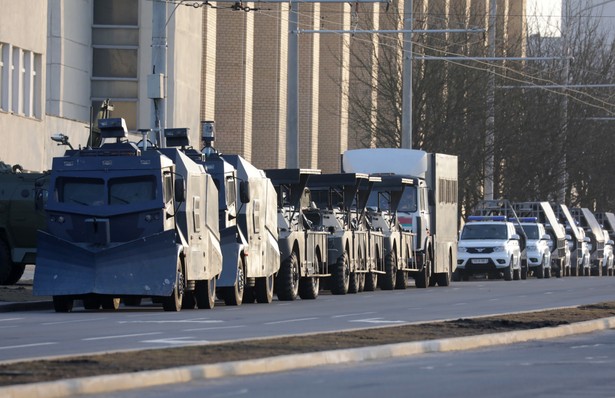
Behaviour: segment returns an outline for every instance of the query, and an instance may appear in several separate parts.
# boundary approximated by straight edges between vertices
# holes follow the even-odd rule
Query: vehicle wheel
[[[402,271],[398,269],[396,273],[395,288],[397,290],[403,290],[407,288],[408,283],[407,276],[408,278],[407,272]]]
[[[520,280],[521,278],[521,270],[519,269],[514,269],[513,272],[513,280]]]
[[[553,269],[553,261],[552,264],[551,270],[552,269],[551,273],[557,278],[561,278],[564,276],[564,272],[563,267],[564,269],[563,261],[560,260],[558,264],[557,263],[557,267],[554,272]]]
[[[454,282],[458,282],[462,280],[461,270],[459,269],[457,269],[453,272],[452,277],[452,281]]]
[[[547,279],[551,277],[552,275],[552,268],[550,267],[546,268],[545,267],[545,271],[544,273],[545,279]]]
[[[13,285],[17,283],[21,278],[24,274],[26,265],[24,264],[17,264],[13,263],[13,266],[8,276],[3,284],[6,285]]]
[[[349,284],[347,293],[354,294],[359,292],[359,274],[356,272],[351,272],[349,276]]]
[[[431,268],[431,260],[430,256],[426,253],[422,269],[415,275],[415,286],[418,288],[427,288],[430,284],[430,277],[429,273]]]
[[[162,299],[162,304],[164,311],[170,311],[177,312],[181,310],[182,306],[183,297],[184,291],[184,277],[181,268],[181,263],[179,259],[178,260],[175,285],[171,294],[171,295]]]
[[[378,274],[377,274],[373,272],[370,272],[366,274],[365,279],[365,284],[364,291],[374,291],[376,288],[378,280]]]
[[[214,308],[216,295],[215,296],[216,288],[216,277],[212,277],[211,279],[207,280],[202,280],[196,281],[194,296],[196,300],[197,307],[200,309],[210,309]]]
[[[276,286],[276,293],[279,300],[288,301],[295,300],[298,294],[300,275],[299,264],[297,256],[294,251],[282,264],[278,272],[275,284]]]
[[[318,297],[320,285],[320,279],[317,277],[302,277],[299,282],[299,296],[303,299],[315,299]]]
[[[509,266],[504,270],[503,275],[505,281],[511,281],[513,278],[513,258],[511,257],[509,264]]]
[[[90,294],[86,294],[82,299],[84,309],[89,310],[99,310],[101,306],[101,302],[99,296],[96,294],[92,293]]]
[[[124,298],[124,304],[127,306],[140,306],[142,301],[142,297],[138,296],[130,296]]]
[[[383,290],[392,290],[396,287],[397,273],[398,263],[397,256],[395,252],[390,252],[385,257],[385,273],[379,275],[380,288]]]
[[[256,278],[255,285],[256,302],[263,303],[267,304],[272,302],[274,291],[274,275],[272,274],[266,277]],[[298,282],[297,284],[297,290],[298,288]]]
[[[544,257],[543,257],[539,266],[537,267],[536,268],[535,274],[538,279],[540,279],[544,278],[545,274],[545,270]]]
[[[243,260],[239,257],[237,267],[237,272],[236,279],[234,287],[225,288],[224,297],[225,304],[231,306],[238,306],[242,304],[245,291],[246,291],[246,283],[245,272],[243,264]]]
[[[15,266],[12,260],[10,255],[10,251],[7,244],[0,238],[0,285],[5,285],[12,284],[16,282],[10,283],[11,275]]]
[[[338,258],[337,262],[333,268],[331,274],[331,293],[337,295],[342,295],[348,293],[350,281],[350,265],[348,255],[345,251],[344,254]]]
[[[573,276],[578,276],[578,269],[575,265],[574,269],[571,265],[570,271],[570,275]]]
[[[357,274],[358,282],[358,290],[359,292],[363,292],[365,287],[366,277],[366,273],[362,272]]]
[[[71,312],[73,308],[73,302],[74,300],[68,296],[53,296],[53,304],[55,312],[59,312],[64,313]]]
[[[109,297],[107,296],[101,296],[100,301],[101,305],[104,310],[112,310],[114,311],[119,309],[120,303],[120,298]]]
[[[450,285],[452,273],[452,259],[449,254],[449,268],[447,272],[437,273],[436,275],[436,279],[438,286],[442,287],[446,287]]]
[[[521,280],[526,280],[528,275],[528,270],[527,266],[523,266],[522,264],[521,268],[520,273],[521,271]]]

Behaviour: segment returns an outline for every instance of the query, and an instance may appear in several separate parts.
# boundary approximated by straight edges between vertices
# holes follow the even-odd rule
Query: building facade
[[[60,132],[69,136],[73,146],[86,146],[92,121],[104,99],[109,99],[114,108],[110,116],[126,118],[130,131],[152,127],[152,102],[148,97],[147,77],[152,73],[152,1],[140,0],[28,0],[19,1],[0,0],[0,7],[3,11],[0,17],[0,135],[6,145],[0,146],[0,160],[9,164],[19,164],[30,170],[45,170],[50,167],[52,157],[61,155],[65,150],[49,139],[52,134]],[[165,107],[167,126],[190,127],[193,141],[198,142],[200,113],[202,19],[201,14],[185,7],[174,8],[169,3],[167,21],[167,70]]]

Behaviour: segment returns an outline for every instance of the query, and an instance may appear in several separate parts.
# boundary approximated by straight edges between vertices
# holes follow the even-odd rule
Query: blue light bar
[[[519,220],[522,222],[538,222],[538,218],[536,217],[521,217]]]
[[[507,221],[506,216],[468,216],[468,221]]]

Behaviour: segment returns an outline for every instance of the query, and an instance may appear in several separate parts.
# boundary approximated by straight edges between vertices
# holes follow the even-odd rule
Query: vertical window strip
[[[32,116],[38,119],[42,119],[42,54],[34,54],[34,59],[32,76],[33,84]]]
[[[2,75],[0,78],[2,81],[2,89],[0,92],[2,107],[1,109],[7,112],[11,110],[11,103],[12,69],[12,55],[13,53],[11,44],[4,43],[2,47],[2,56],[3,62]]]
[[[23,65],[22,69],[23,77],[23,91],[22,95],[23,103],[22,105],[23,113],[26,117],[32,117],[33,99],[33,53],[30,51],[23,51]]]
[[[23,76],[21,72],[20,74],[22,59],[22,53],[21,48],[13,47],[13,55],[11,68],[12,80],[11,94],[12,98],[12,104],[11,111],[16,114],[22,114],[22,104],[20,96],[21,90],[22,92]]]

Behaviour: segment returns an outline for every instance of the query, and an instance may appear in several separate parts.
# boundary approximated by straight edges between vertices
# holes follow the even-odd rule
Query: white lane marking
[[[18,325],[6,325],[4,326],[0,326],[0,329],[5,329],[14,328],[21,327]]]
[[[331,316],[332,319],[339,318],[348,317],[364,315],[368,315],[376,313],[377,312],[361,312],[363,313],[358,313],[346,314]]]
[[[461,303],[456,303],[452,305],[454,306],[460,306],[467,305],[467,303],[463,302],[459,302]]]
[[[106,318],[88,318],[90,319],[85,319],[75,320],[65,321],[49,322],[41,323],[41,325],[46,325],[44,326],[51,325],[67,324],[72,323],[78,323],[94,321],[103,320],[108,319]]]
[[[497,298],[493,298],[491,299],[488,300],[494,302],[496,301],[499,301],[501,299]]]
[[[184,329],[183,332],[202,331],[214,330],[227,329],[240,328],[244,328],[247,326],[243,325],[239,325],[235,326],[224,326],[216,327],[200,328],[188,329]]]
[[[0,347],[0,350],[13,349],[22,348],[35,347],[39,346],[52,345],[57,344],[57,342],[46,342],[42,343],[39,343],[27,344],[11,346],[6,346]]]
[[[26,318],[2,318],[4,319],[0,319],[0,322],[7,321],[9,321],[22,320]]]
[[[204,318],[194,318],[196,319],[173,320],[144,320],[122,321],[117,321],[121,324],[134,323],[152,323],[156,324],[173,323],[173,324],[178,323],[222,323],[225,321],[219,320],[215,320]]]
[[[309,318],[304,318],[285,320],[279,321],[267,322],[264,324],[269,325],[276,324],[289,323],[306,321],[320,319],[317,317],[313,317]]]
[[[603,345],[604,344],[598,343],[595,344],[583,345],[572,346],[569,348],[574,349],[582,349],[586,348],[599,347]]]
[[[552,292],[547,291],[549,292],[544,292],[545,295],[549,295],[554,293]]]
[[[214,396],[219,397],[230,397],[243,395],[247,395],[249,392],[249,390],[247,389],[239,389],[241,390],[233,391],[226,393],[217,394]]]
[[[393,321],[385,320],[381,318],[370,318],[368,319],[351,320],[348,322],[355,322],[359,323],[359,322],[363,323],[384,324],[391,324],[406,323],[406,321],[397,320]]]
[[[154,343],[158,344],[177,345],[200,344],[207,343],[211,343],[207,340],[185,340],[193,337],[179,337],[177,338],[158,339],[150,340],[144,340],[139,343]]]
[[[160,334],[163,332],[151,332],[147,333],[132,334],[122,335],[118,335],[106,336],[87,338],[82,339],[82,341],[88,341],[103,340],[112,339],[125,338],[141,336],[152,335]]]

